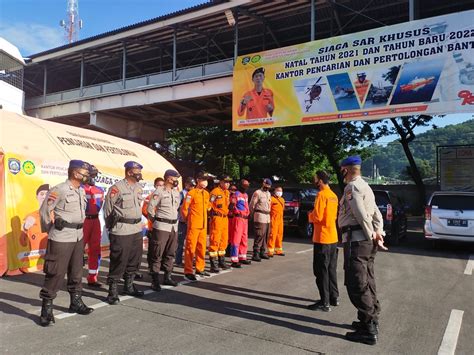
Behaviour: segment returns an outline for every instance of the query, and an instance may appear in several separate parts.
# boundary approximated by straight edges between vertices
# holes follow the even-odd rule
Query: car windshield
[[[374,191],[374,192],[376,203],[379,206],[386,206],[390,203],[388,194],[384,191]]]
[[[436,208],[450,210],[474,210],[474,196],[452,195],[434,195],[431,201],[431,207]]]
[[[303,200],[308,201],[309,201],[313,202],[315,199],[317,194],[317,190],[315,189],[308,189],[303,191]]]
[[[283,197],[285,201],[292,201],[297,199],[296,196],[295,192],[291,191],[285,191],[284,190],[282,198]]]

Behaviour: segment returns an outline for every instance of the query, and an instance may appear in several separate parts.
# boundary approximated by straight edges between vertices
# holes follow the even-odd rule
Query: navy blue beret
[[[69,165],[69,169],[80,169],[80,168],[84,169],[89,170],[90,164],[81,160],[70,160]]]
[[[180,175],[176,170],[172,169],[169,169],[165,171],[164,176],[165,177],[180,177]]]
[[[135,168],[139,169],[143,169],[143,166],[140,164],[134,161],[127,161],[124,165],[124,166],[127,170],[131,169],[135,169]]]
[[[270,185],[271,187],[272,183],[271,179],[267,178],[266,177],[263,181],[264,184],[269,185]]]
[[[356,155],[357,156],[350,156],[345,159],[341,161],[340,166],[348,166],[357,165],[361,165],[362,161],[360,156]]]

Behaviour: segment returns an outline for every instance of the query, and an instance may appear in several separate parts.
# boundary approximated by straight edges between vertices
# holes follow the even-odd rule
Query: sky
[[[0,36],[17,46],[24,57],[39,52],[66,44],[64,30],[59,24],[60,20],[66,19],[67,0],[0,0]],[[204,0],[79,0],[79,17],[84,21],[84,26],[80,33],[80,40],[89,37],[186,8],[208,2]],[[439,127],[443,127],[450,124],[456,124],[474,118],[474,114],[455,114],[433,119],[433,123]],[[396,135],[383,137],[378,143],[385,144],[396,139]],[[426,127],[420,127],[415,130],[416,135],[429,130],[431,126]]]

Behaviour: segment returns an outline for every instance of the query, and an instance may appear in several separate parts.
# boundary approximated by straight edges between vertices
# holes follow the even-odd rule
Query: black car
[[[312,236],[312,224],[309,224],[307,215],[314,207],[314,202],[317,195],[317,190],[313,188],[295,188],[283,187],[283,198],[285,199],[284,220],[284,224],[285,228],[289,228],[296,229],[302,237]]]
[[[388,243],[393,245],[397,245],[401,239],[407,236],[407,218],[405,212],[405,206],[397,195],[393,192],[382,190],[373,190],[378,208],[383,215],[384,225],[384,230],[386,234],[385,238]]]

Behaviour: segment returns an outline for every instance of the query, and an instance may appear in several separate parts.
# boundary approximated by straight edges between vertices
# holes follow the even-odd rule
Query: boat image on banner
[[[354,88],[353,87],[349,75],[345,73],[330,75],[327,78],[338,110],[343,111],[359,109],[359,105]]]

